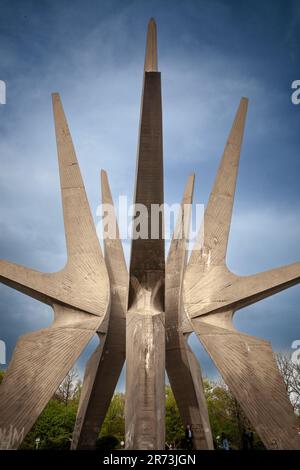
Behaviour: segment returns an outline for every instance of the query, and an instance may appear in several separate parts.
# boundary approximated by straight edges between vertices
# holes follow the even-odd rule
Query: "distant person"
[[[247,431],[248,437],[248,442],[250,451],[251,450],[253,450],[254,446],[254,436],[253,432],[249,427],[248,429],[248,433]]]
[[[243,433],[242,434],[242,450],[249,450],[249,437],[248,432],[244,429]]]
[[[193,449],[193,432],[190,425],[188,424],[186,425],[185,434],[187,446],[187,450],[188,448],[189,450]]]
[[[224,432],[221,435],[221,446],[223,450],[230,450],[229,443],[229,442]]]

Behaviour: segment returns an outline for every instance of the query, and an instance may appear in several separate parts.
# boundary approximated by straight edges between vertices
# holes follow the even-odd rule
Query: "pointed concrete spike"
[[[202,249],[197,248],[193,250],[190,260],[190,264],[214,265],[218,265],[225,262],[232,213],[241,148],[248,105],[248,98],[242,98],[228,139],[226,145],[216,178],[205,212],[204,221],[204,244]]]
[[[160,72],[152,72],[145,75],[144,86],[142,97],[137,162],[134,203],[143,205],[143,209],[146,209],[149,215],[148,221],[144,221],[143,228],[143,237],[132,240],[130,267],[130,276],[135,276],[141,285],[148,282],[146,272],[153,278],[152,283],[163,282],[164,278],[165,261],[163,225],[163,215],[159,218],[154,218],[158,223],[152,225],[150,216],[152,209],[158,208],[164,203],[163,172],[162,118],[161,83]],[[135,213],[139,214],[139,208],[138,206]],[[131,302],[131,293],[129,299],[129,307]]]
[[[148,24],[146,47],[145,59],[144,70],[146,72],[157,72],[158,68],[157,59],[157,28],[155,20],[151,18]]]
[[[95,449],[98,435],[106,415],[125,361],[125,353],[126,325],[125,320],[128,298],[128,273],[114,209],[107,173],[101,170],[102,205],[108,205],[110,225],[117,230],[111,234],[112,238],[104,238],[105,259],[111,286],[111,304],[108,331],[106,335],[99,335],[100,343],[87,364],[72,442],[72,449]]]
[[[126,448],[138,450],[165,449],[165,431],[164,427],[165,405],[165,337],[164,314],[164,289],[165,267],[164,236],[162,205],[164,201],[163,186],[162,112],[160,72],[156,72],[156,43],[155,24],[150,22],[148,36],[141,115],[136,177],[135,202],[135,210],[134,225],[141,236],[132,240],[130,267],[130,283],[128,309],[126,317],[126,389],[125,420]]]
[[[62,201],[64,216],[65,231],[68,255],[69,258],[75,257],[84,252],[91,255],[94,253],[96,257],[102,256],[100,247],[86,194],[84,185],[69,129],[59,94],[55,92],[52,97],[58,155],[60,176]]]
[[[89,315],[60,305],[55,305],[55,322],[49,327],[20,337],[0,388],[0,449],[14,449],[18,448],[38,417],[54,394],[72,366],[94,334],[99,324],[99,318],[93,315]]]
[[[68,262],[61,271],[54,273],[41,273],[3,261],[0,262],[0,281],[20,291],[52,306],[55,312],[55,320],[52,326],[20,338],[0,391],[0,448],[16,448],[22,441],[49,400],[92,336],[97,332],[106,333],[110,299],[108,275],[91,215],[72,142],[59,97],[56,93],[53,100],[60,170],[63,207],[68,253]]]
[[[176,263],[178,265],[175,267],[181,271],[185,268],[186,264],[187,254],[187,244],[189,236],[189,232],[191,211],[191,206],[193,197],[195,174],[189,176],[185,189],[181,204],[181,211],[177,220],[176,225],[170,247],[168,255],[166,270],[168,265]],[[174,270],[174,266],[169,269],[170,275]]]
[[[166,307],[166,325],[171,331],[175,325],[179,329],[183,320],[181,309],[181,294],[183,277],[186,266],[188,252],[188,248],[187,244],[189,236],[191,209],[194,187],[194,182],[195,176],[191,175],[188,179],[184,192],[172,240],[170,246],[166,266],[166,289],[165,293]]]
[[[75,262],[69,264],[62,270],[55,273],[44,273],[2,260],[0,260],[0,282],[16,290],[48,305],[52,305],[57,302],[65,304],[72,308],[78,309],[95,315],[104,319],[107,313],[107,309],[109,304],[109,282],[106,269],[104,264],[105,272],[102,268],[101,263],[97,263],[96,256],[91,262],[88,256],[85,256],[76,262],[79,266],[78,271],[75,267]],[[95,290],[95,285],[101,286],[99,290]],[[90,277],[84,278],[88,272]],[[82,277],[78,276],[78,272],[81,272]]]
[[[96,450],[96,441],[104,419],[103,414],[104,409],[105,415],[110,403],[110,398],[103,391],[104,385],[106,390],[107,383],[110,383],[111,375],[109,371],[106,371],[107,375],[104,381],[102,377],[98,381],[98,372],[101,365],[101,360],[104,356],[103,353],[107,335],[98,335],[99,344],[86,364],[84,378],[80,395],[80,399],[77,412],[75,424],[73,431],[71,446],[71,450]],[[99,407],[101,411],[99,412]]]
[[[103,169],[101,175],[102,201],[102,205],[108,205],[109,209],[109,223],[113,233],[109,236],[104,238],[104,243],[105,259],[111,282],[127,290],[128,290],[129,281],[128,276],[128,270],[126,264],[122,243],[120,239],[119,229],[112,197],[107,174]]]
[[[220,311],[225,309],[238,310],[256,302],[300,283],[300,263],[296,263],[279,268],[249,276],[238,276],[225,269],[218,267],[212,268],[204,277],[199,276],[192,285],[191,280],[191,274],[188,281],[185,280],[185,305],[189,318],[194,318],[214,312]]]
[[[259,338],[241,333],[235,330],[231,322],[232,312],[223,312],[224,320],[221,319],[222,313],[216,321],[215,315],[209,315],[191,321],[196,333],[219,370],[225,382],[238,402],[267,449],[281,449],[288,450],[300,448],[300,439],[297,420],[287,394],[285,385],[276,363],[270,343]]]
[[[0,260],[0,282],[33,298],[47,304],[51,305],[58,294],[53,287],[53,275],[39,272],[4,260]]]
[[[60,302],[69,306],[105,318],[109,302],[109,279],[94,225],[70,134],[59,96],[56,92],[53,96],[53,103],[58,151],[65,230],[66,234],[68,258],[67,264],[62,270],[55,273],[42,273],[5,261],[0,261],[0,281],[5,284],[49,305]],[[95,289],[95,285],[100,287]]]
[[[189,231],[192,199],[194,186],[194,175],[190,175],[186,185],[173,237],[169,251],[166,267],[166,364],[167,373],[174,396],[177,403],[184,426],[191,424],[193,431],[193,444],[195,449],[213,449],[213,442],[210,427],[206,402],[204,395],[201,372],[198,362],[188,345],[188,336],[183,334],[182,327],[184,313],[181,304],[181,293],[184,270],[185,270],[188,250],[187,241],[189,237]]]
[[[59,272],[53,273],[44,273],[2,260],[0,260],[0,282],[16,290],[48,305],[52,305],[57,302],[63,303],[73,308],[81,310],[95,315],[104,319],[106,315],[109,302],[109,284],[108,280],[103,273],[98,271],[96,264],[96,259],[91,263],[86,256],[86,266],[83,262],[80,268],[83,277],[87,273],[90,266],[93,271],[89,278],[83,279],[76,275],[76,270],[72,269],[71,264]],[[104,289],[95,291],[95,283]]]
[[[244,307],[251,304],[275,294],[300,283],[300,262],[278,268],[248,276],[241,276],[236,279],[236,283],[230,287],[232,300],[237,302],[237,309]]]

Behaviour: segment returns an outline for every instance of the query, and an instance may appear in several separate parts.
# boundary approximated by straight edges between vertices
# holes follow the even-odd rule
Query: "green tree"
[[[34,449],[36,445],[36,439],[39,438],[39,449],[69,449],[81,391],[81,384],[76,379],[76,374],[71,371],[44,410],[22,444],[22,449]],[[233,449],[241,448],[243,430],[250,428],[250,424],[239,405],[226,386],[222,381],[216,383],[204,378],[204,388],[214,441],[217,442],[222,433],[226,435]],[[125,440],[125,419],[124,415],[125,397],[123,393],[116,393],[113,397],[96,443],[98,448],[107,450],[121,447],[121,442]],[[182,448],[185,436],[183,425],[175,399],[171,389],[168,385],[165,389],[166,403],[166,443],[173,448]],[[263,444],[254,432],[254,448],[263,448]],[[4,371],[0,369],[0,384],[4,375]]]
[[[240,447],[240,432],[236,418],[233,412],[233,400],[228,390],[222,385],[211,382],[206,379],[204,381],[204,387],[207,403],[211,427],[214,440],[217,443],[222,433],[226,435],[231,444],[235,447]]]
[[[173,394],[172,390],[170,386],[166,386],[165,390],[166,396],[166,441],[167,445],[172,445],[172,448],[177,448],[181,443],[185,437],[185,434],[180,414]]]
[[[60,450],[68,450],[70,446],[79,400],[81,385],[78,379],[77,370],[71,369],[60,386],[39,417],[32,429],[27,435],[22,445],[21,449],[32,449],[36,448],[36,439],[40,439],[39,444],[39,449]]]
[[[22,449],[34,449],[36,445],[36,439],[40,438],[39,449],[52,449],[65,450],[69,449],[76,416],[77,406],[77,402],[69,403],[68,407],[64,403],[52,398],[36,422],[33,428],[27,435],[22,445]]]
[[[221,433],[224,433],[229,441],[230,445],[232,449],[242,449],[242,437],[245,430],[251,429],[250,423],[244,414],[243,411],[236,400],[230,392],[228,388],[223,381],[215,382],[204,379],[204,390],[206,398],[213,437],[215,443],[217,446],[220,442]],[[252,429],[254,436],[254,448],[264,448],[263,444],[257,435],[256,435]]]
[[[113,397],[110,404],[108,411],[102,426],[99,438],[101,439],[108,436],[113,436],[118,439],[119,443],[125,440],[125,417],[124,413],[125,405],[125,395],[122,393],[116,393]]]

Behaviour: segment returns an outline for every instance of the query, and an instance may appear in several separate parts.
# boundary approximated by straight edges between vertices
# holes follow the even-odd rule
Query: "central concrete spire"
[[[163,232],[163,216],[155,220],[150,217],[152,209],[164,203],[163,175],[163,158],[162,125],[161,78],[159,71],[145,71],[141,104],[140,124],[137,155],[134,203],[136,204],[134,229],[138,232],[143,232],[141,237],[133,237],[131,253],[130,270],[130,276],[135,278],[142,286],[148,288],[150,283],[155,285],[158,281],[162,283],[164,281],[165,259]],[[154,20],[150,20],[148,28],[145,64],[150,63],[150,58],[156,56],[156,28]],[[148,217],[143,226],[139,226],[140,214],[138,205],[142,205],[147,211]],[[129,309],[134,301],[135,293],[135,288],[131,286],[129,300]],[[160,307],[163,308],[163,298],[161,298]],[[153,237],[154,230],[157,236]]]
[[[143,90],[142,96],[140,125],[136,175],[134,224],[136,232],[143,232],[142,236],[133,238],[131,251],[129,301],[126,319],[126,405],[125,409],[126,437],[126,448],[131,449],[164,449],[165,443],[164,419],[165,413],[165,394],[164,390],[165,362],[164,292],[165,260],[162,212],[154,221],[151,215],[152,207],[159,207],[164,202],[163,183],[162,115],[161,90],[161,81],[160,74],[157,70],[157,55],[156,24],[151,19],[148,27]],[[140,208],[147,209],[148,218],[141,220]]]

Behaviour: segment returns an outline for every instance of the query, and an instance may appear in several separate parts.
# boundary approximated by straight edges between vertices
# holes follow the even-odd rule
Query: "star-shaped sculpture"
[[[164,419],[165,409],[164,373],[166,368],[184,425],[192,425],[195,449],[213,449],[213,443],[199,364],[188,344],[188,334],[195,331],[267,448],[298,449],[300,445],[297,423],[269,343],[260,339],[236,331],[232,323],[233,312],[241,308],[298,283],[300,279],[300,263],[250,276],[240,277],[230,272],[226,265],[226,253],[247,104],[247,99],[242,99],[228,140],[214,186],[204,215],[204,239],[197,242],[188,263],[187,236],[195,176],[189,177],[184,193],[179,216],[166,263],[164,251],[163,222],[161,217],[157,239],[133,239],[129,273],[126,265],[118,228],[114,239],[105,238],[103,259],[67,123],[58,94],[53,94],[53,102],[68,260],[65,268],[57,273],[46,274],[0,260],[0,281],[53,307],[55,318],[51,327],[20,337],[0,390],[0,448],[17,448],[75,361],[94,334],[99,336],[99,345],[87,364],[71,448],[93,449],[126,358],[126,405],[125,409],[126,447],[130,449],[165,449]],[[150,19],[147,36],[136,180],[135,203],[144,205],[151,211],[152,204],[163,204],[162,110],[160,74],[157,70],[157,38],[155,21]],[[114,207],[106,172],[101,171],[102,202]]]

